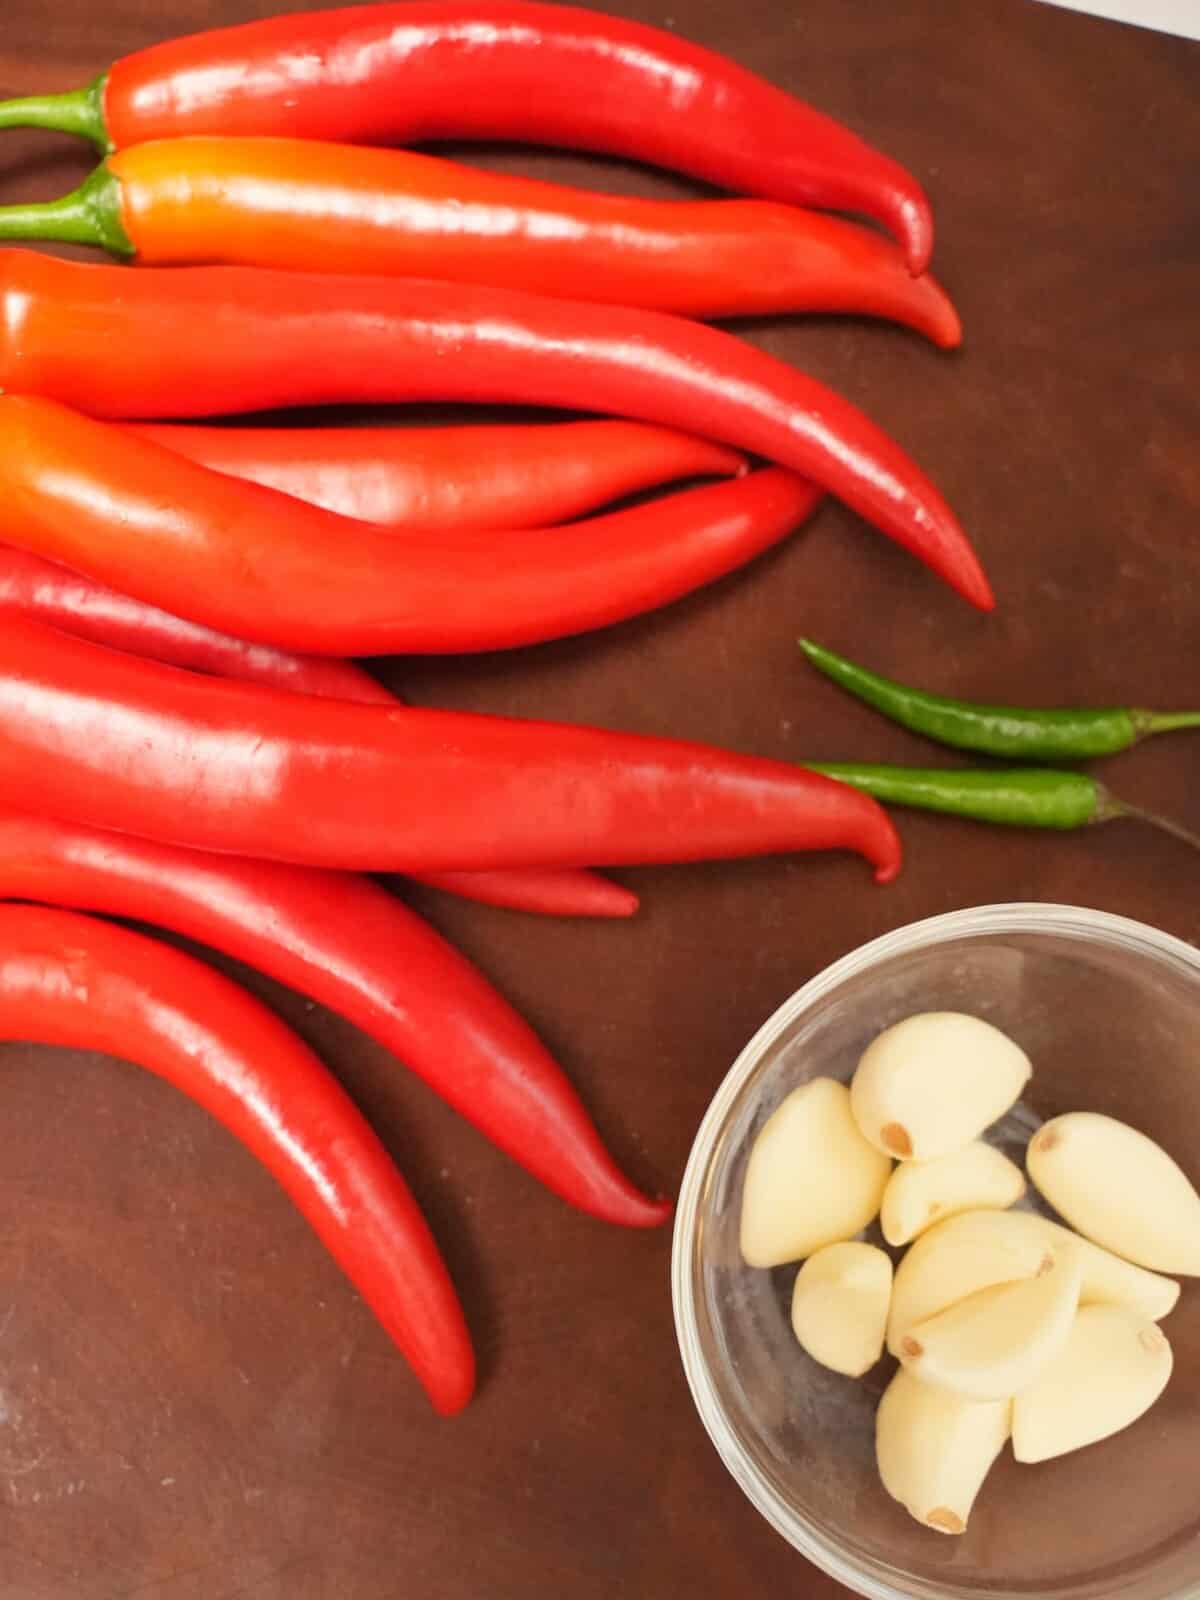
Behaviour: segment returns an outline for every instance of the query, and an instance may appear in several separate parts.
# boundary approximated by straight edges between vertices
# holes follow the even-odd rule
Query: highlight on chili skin
[[[961,342],[960,320],[944,290],[931,275],[911,276],[898,249],[874,230],[844,219],[760,200],[660,201],[617,196],[480,170],[427,155],[282,139],[183,138],[141,145],[112,156],[62,200],[0,207],[0,240],[55,240],[94,246],[143,265],[225,263],[288,269],[403,275],[482,283],[709,319],[793,313],[848,313],[894,320],[951,349]]]
[[[83,89],[0,104],[0,127],[41,126],[90,137],[103,153],[150,141],[199,134],[289,137],[368,144],[409,144],[424,139],[492,139],[598,151],[666,167],[747,195],[870,215],[896,237],[914,276],[927,269],[933,246],[933,218],[928,200],[912,174],[833,119],[721,55],[663,29],[588,9],[529,0],[408,0],[263,19],[168,41],[124,57]]]
[[[32,416],[37,396],[73,406],[95,418],[171,420],[302,405],[442,401],[582,409],[695,432],[793,471],[836,496],[984,611],[995,601],[976,551],[936,486],[889,436],[852,403],[820,382],[721,329],[656,312],[591,304],[481,285],[231,267],[125,268],[62,261],[12,249],[1,253],[0,390],[11,390],[1,443],[14,436],[21,406]]]

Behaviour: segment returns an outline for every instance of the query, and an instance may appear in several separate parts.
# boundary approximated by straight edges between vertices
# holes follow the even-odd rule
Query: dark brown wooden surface
[[[482,1361],[480,1396],[457,1422],[434,1420],[407,1371],[285,1199],[223,1131],[174,1092],[129,1066],[22,1045],[0,1046],[0,1596],[13,1600],[515,1600],[841,1593],[766,1528],[729,1480],[696,1420],[677,1359],[668,1295],[669,1234],[627,1236],[572,1214],[526,1179],[351,1027],[244,973],[310,1039],[358,1098],[415,1185],[459,1282]],[[657,7],[628,0],[626,10],[723,48],[846,120],[913,167],[930,188],[940,224],[936,266],[964,314],[966,347],[948,358],[896,328],[846,321],[762,323],[748,336],[842,388],[896,435],[938,480],[980,547],[1000,595],[996,617],[977,617],[902,555],[832,504],[800,541],[699,598],[599,637],[499,658],[389,669],[420,700],[700,737],[786,758],[937,759],[934,751],[841,697],[798,665],[792,639],[801,629],[885,670],[963,694],[1020,699],[1200,704],[1200,515],[1197,153],[1200,47],[1019,0],[676,1]],[[1098,905],[1200,940],[1200,861],[1174,842],[1128,824],[1074,836],[1033,836],[905,817],[906,874],[884,892],[849,858],[626,872],[645,904],[633,925],[559,926],[414,893],[412,900],[484,966],[559,1052],[618,1153],[646,1184],[674,1188],[707,1101],[745,1038],[784,997],[827,962],[886,929],[950,908],[1024,897]],[[116,56],[164,35],[265,14],[270,0],[4,0],[0,22],[0,92],[18,94],[74,85]],[[1200,825],[1200,746],[1178,739],[1143,748],[1110,765],[1121,794]],[[83,148],[49,136],[6,135],[0,143],[0,199],[49,196],[70,186],[88,165]],[[508,152],[477,159],[647,193],[686,193],[684,185],[612,164]]]

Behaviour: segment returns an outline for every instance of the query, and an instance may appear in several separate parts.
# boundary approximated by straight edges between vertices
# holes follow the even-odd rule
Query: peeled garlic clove
[[[1031,1278],[1041,1269],[1050,1247],[1042,1220],[1027,1213],[1004,1211],[967,1211],[933,1226],[915,1241],[896,1268],[886,1344],[893,1355],[899,1355],[900,1341],[913,1326],[980,1291],[994,1285]]]
[[[944,1390],[927,1386],[902,1366],[881,1398],[876,1420],[876,1458],[883,1486],[919,1522],[942,1533],[963,1534],[979,1489],[1010,1433],[1011,1402],[975,1404]]]
[[[1080,1306],[1117,1304],[1150,1320],[1156,1321],[1170,1312],[1179,1298],[1180,1286],[1174,1280],[1135,1266],[1059,1224],[1032,1213],[1013,1213],[1034,1231],[1038,1231],[1051,1244],[1064,1239],[1070,1240],[1079,1253],[1081,1272]]]
[[[1158,1144],[1127,1124],[1095,1112],[1062,1115],[1043,1125],[1031,1141],[1026,1155],[1029,1175],[1043,1195],[1071,1226],[1090,1240],[1141,1267],[1166,1272],[1200,1276],[1200,1195],[1179,1166]]]
[[[949,1389],[971,1401],[1002,1400],[1018,1394],[1032,1382],[1065,1345],[1078,1307],[1080,1272],[1078,1255],[1069,1244],[1047,1252],[1042,1270],[1033,1278],[986,1288],[910,1329],[900,1341],[899,1354],[903,1364],[925,1383]]]
[[[1170,1313],[1179,1298],[1180,1286],[1174,1280],[1133,1265],[1059,1224],[1033,1212],[1016,1211],[1006,1214],[1008,1219],[1000,1228],[1015,1248],[1024,1235],[1030,1250],[1068,1240],[1079,1253],[1081,1270],[1080,1305],[1111,1304],[1123,1306],[1155,1321]],[[981,1224],[985,1237],[989,1225]],[[968,1227],[965,1234],[970,1238],[973,1231]]]
[[[819,1077],[790,1094],[761,1128],[751,1152],[743,1188],[740,1239],[742,1255],[750,1266],[771,1267],[804,1257],[827,1244],[851,1238],[875,1219],[892,1164],[861,1135],[851,1114],[849,1092],[841,1082]]]
[[[898,1165],[889,1179],[881,1204],[881,1225],[885,1239],[892,1247],[906,1244],[936,1222],[963,1211],[982,1209],[1003,1210],[1016,1203],[1025,1193],[1025,1180],[1019,1168],[999,1151],[977,1140],[958,1151],[927,1161],[907,1161]]]
[[[1009,1109],[1018,1098],[1033,1069],[1026,1054],[1001,1031],[979,1018],[954,1012],[932,1012],[912,1016],[882,1032],[863,1053],[850,1087],[853,1115],[867,1138],[881,1150],[903,1159],[931,1160],[966,1146]]]
[[[1076,1234],[1070,1234],[1080,1251],[1081,1275],[1080,1306],[1115,1305],[1137,1313],[1146,1319],[1156,1321],[1167,1315],[1179,1300],[1180,1286],[1176,1281],[1132,1264]],[[1065,1233],[1070,1232],[1047,1221],[1046,1226]]]
[[[1034,1383],[1015,1399],[1013,1419],[1014,1452],[1018,1461],[1032,1463],[1054,1458],[1110,1436],[1136,1421],[1160,1396],[1171,1374],[1173,1359],[1169,1342],[1154,1322],[1120,1307],[1096,1305],[1079,1310],[1065,1346]]]
[[[809,1257],[798,1273],[794,1287],[791,1313],[793,1330],[800,1345],[814,1359],[830,1369],[854,1378],[862,1375],[881,1359],[893,1276],[891,1258],[880,1248],[855,1241],[830,1244]]]

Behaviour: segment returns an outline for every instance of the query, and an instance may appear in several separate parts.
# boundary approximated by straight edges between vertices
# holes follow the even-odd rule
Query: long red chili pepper
[[[14,251],[0,254],[0,389],[50,395],[96,415],[148,418],[192,417],[301,404],[439,399],[575,407],[678,427],[764,456],[828,489],[925,562],[982,609],[992,606],[991,590],[965,535],[936,489],[905,454],[858,410],[824,386],[722,330],[652,312],[594,306],[515,291],[437,282],[216,267],[140,270],[82,265]]]
[[[367,878],[195,851],[0,808],[0,899],[24,899],[144,921],[207,944],[302,992],[355,1023],[397,1056],[482,1133],[566,1201],[606,1221],[634,1227],[654,1226],[670,1213],[670,1204],[642,1196],[617,1169],[573,1087],[535,1034],[474,966],[401,902]]]
[[[511,287],[705,318],[792,312],[847,312],[892,319],[914,327],[946,349],[959,345],[962,330],[952,303],[931,276],[912,277],[896,247],[872,229],[812,211],[758,200],[657,201],[604,194],[480,170],[420,154],[282,139],[197,138],[161,141],[122,151],[97,168],[77,191],[56,202],[0,207],[0,239],[53,240],[94,245],[146,265],[225,263],[278,268],[405,275]]]
[[[265,485],[340,514],[412,534],[550,526],[572,520],[624,496],[683,478],[733,476],[745,470],[745,460],[733,451],[694,436],[645,424],[607,420],[558,423],[435,427],[246,428],[146,424],[132,425],[137,433],[216,470]]]
[[[578,7],[523,0],[405,0],[301,15],[280,16],[160,44],[125,58],[85,91],[0,105],[0,126],[37,125],[79,133],[106,150],[193,134],[279,136],[368,144],[411,143],[427,138],[494,139],[599,150],[681,171],[730,189],[776,200],[865,213],[889,228],[902,243],[913,273],[927,266],[934,237],[928,200],[913,176],[837,122],[713,51],[650,26]]]
[[[0,397],[0,499],[8,509],[3,531],[7,540],[176,613],[234,634],[290,649],[353,655],[479,651],[524,645],[595,628],[653,609],[729,572],[784,537],[809,516],[820,492],[792,474],[773,468],[559,529],[497,535],[474,533],[399,540],[390,533],[204,468],[160,446],[42,398]]]
[[[828,848],[856,849],[873,862],[880,882],[896,876],[900,844],[886,813],[865,795],[798,767],[685,742],[551,723],[308,698],[179,671],[97,646],[15,616],[0,631],[0,794],[10,806],[194,847],[350,870],[403,871],[685,860]]]
[[[346,1093],[298,1037],[258,1001],[192,957],[142,935],[71,911],[0,904],[0,1038],[95,1050],[130,1060],[170,1082],[215,1116],[264,1164],[289,1195],[408,1360],[437,1410],[447,1416],[463,1409],[474,1387],[474,1359],[461,1308],[432,1236],[411,1194],[389,1156]]]
[[[369,704],[396,705],[399,699],[368,673],[350,663],[326,657],[294,655],[211,630],[172,615],[24,551],[0,546],[0,612],[32,617],[75,636],[153,660],[222,677],[269,685],[293,692]],[[543,915],[624,918],[636,913],[639,898],[631,891],[594,872],[579,868],[524,868],[484,872],[447,872],[411,874],[426,885],[486,904]]]

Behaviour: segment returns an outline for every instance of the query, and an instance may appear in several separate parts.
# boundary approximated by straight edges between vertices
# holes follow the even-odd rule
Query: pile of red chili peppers
[[[458,1411],[473,1391],[472,1343],[437,1246],[393,1163],[336,1080],[262,1005],[193,958],[102,918],[134,918],[196,939],[296,988],[359,1024],[558,1196],[607,1222],[651,1227],[670,1213],[619,1172],[559,1065],[479,972],[367,873],[402,872],[477,900],[549,914],[624,917],[637,900],[592,867],[830,848],[857,850],[886,882],[900,867],[897,834],[872,796],[812,770],[663,738],[402,706],[348,656],[499,650],[595,629],[665,604],[739,567],[801,527],[827,493],[842,500],[983,610],[993,603],[986,576],[950,508],[908,455],[846,398],[700,318],[803,311],[889,317],[952,349],[961,335],[953,304],[930,275],[931,208],[914,177],[834,121],[722,57],[652,27],[541,0],[403,0],[250,23],[145,49],[80,91],[0,104],[0,126],[35,125],[90,137],[104,159],[66,200],[0,211],[0,239],[87,242],[143,264],[140,272],[0,249],[0,880],[0,924],[0,1034],[118,1053],[169,1079],[219,1117],[272,1170],[405,1354],[440,1412]],[[573,146],[667,167],[732,193],[694,202],[633,200],[490,173],[396,146],[444,137]],[[523,404],[594,413],[596,420],[431,429],[236,429],[194,420],[267,408],[419,400]],[[692,486],[592,516],[613,501],[684,480]]]

